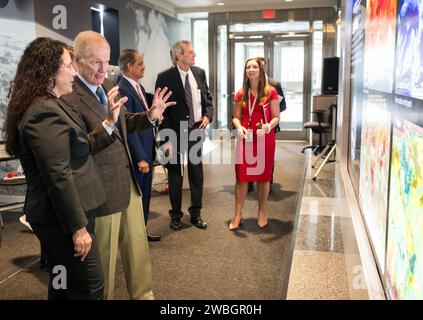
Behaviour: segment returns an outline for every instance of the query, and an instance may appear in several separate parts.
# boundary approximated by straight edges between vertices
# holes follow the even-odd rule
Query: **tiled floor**
[[[314,157],[310,156],[302,195],[300,213],[297,219],[297,231],[287,295],[287,299],[310,299],[314,300],[323,299],[368,299],[367,288],[361,272],[361,262],[352,225],[350,212],[346,203],[344,188],[340,177],[338,164],[332,163],[326,164],[315,182],[312,178],[317,169],[311,167]]]

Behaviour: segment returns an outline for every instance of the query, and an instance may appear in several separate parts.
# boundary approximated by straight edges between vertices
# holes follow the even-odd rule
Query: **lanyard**
[[[252,114],[255,106],[256,105],[257,97],[255,97],[254,101],[252,106],[251,107],[250,90],[248,90],[248,104],[249,116],[248,127],[250,127]]]

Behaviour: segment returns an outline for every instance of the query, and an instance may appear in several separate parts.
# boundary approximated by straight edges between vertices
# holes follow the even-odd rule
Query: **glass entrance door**
[[[277,138],[285,140],[306,140],[307,133],[303,126],[307,120],[308,110],[308,89],[309,77],[307,58],[307,52],[306,39],[302,38],[288,38],[282,39],[270,39],[271,53],[270,57],[269,74],[271,77],[281,82],[285,96],[287,108],[284,112],[280,114],[280,124],[281,132],[278,133]]]
[[[265,42],[260,39],[232,39],[231,44],[231,82],[230,86],[231,94],[231,99],[229,104],[231,111],[230,109],[229,115],[232,116],[234,110],[234,97],[236,92],[241,88],[243,84],[243,75],[245,63],[247,59],[259,56],[264,56],[265,52]],[[232,117],[228,120],[229,124],[232,120]]]
[[[270,77],[280,81],[286,98],[287,110],[280,114],[280,124],[281,132],[278,133],[277,139],[290,140],[307,140],[307,134],[302,125],[306,122],[309,107],[307,98],[309,95],[308,84],[309,82],[307,56],[308,58],[307,44],[307,37],[298,37],[286,38],[281,36],[255,35],[246,39],[237,39],[235,38],[231,39],[230,80],[230,96],[228,118],[228,123],[230,123],[234,105],[234,95],[242,86],[244,64],[248,58],[261,56],[267,58],[268,66],[266,71]]]

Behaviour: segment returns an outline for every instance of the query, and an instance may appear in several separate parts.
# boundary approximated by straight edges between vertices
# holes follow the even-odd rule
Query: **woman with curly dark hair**
[[[105,192],[95,169],[92,154],[101,150],[114,142],[113,127],[117,120],[120,109],[126,99],[114,100],[118,93],[117,86],[108,93],[108,115],[101,125],[88,134],[85,125],[76,113],[59,98],[63,95],[72,92],[72,86],[75,73],[66,43],[48,38],[38,38],[30,43],[25,50],[18,65],[16,74],[9,91],[9,101],[4,131],[6,143],[6,152],[19,157],[25,174],[28,188],[24,209],[27,219],[41,243],[47,249],[49,261],[53,267],[49,285],[49,299],[101,299],[103,295],[103,274],[100,266],[94,231],[95,212],[106,200]]]

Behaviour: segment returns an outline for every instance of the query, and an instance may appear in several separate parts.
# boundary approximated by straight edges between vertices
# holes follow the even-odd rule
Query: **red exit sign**
[[[262,18],[265,19],[274,19],[276,15],[275,10],[262,10]]]

